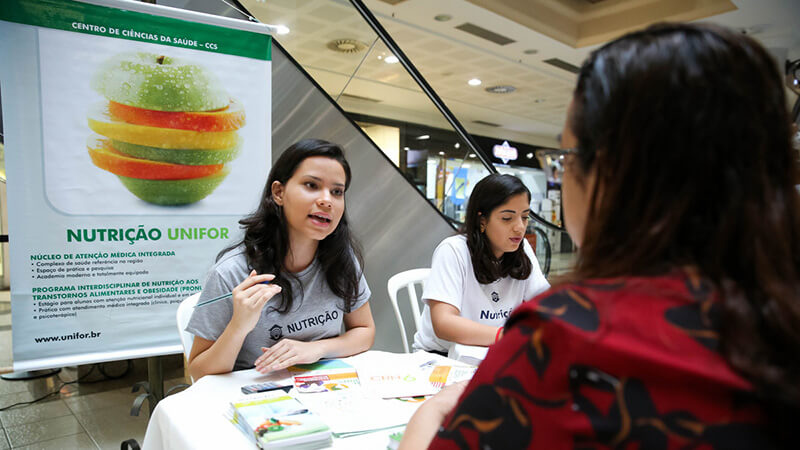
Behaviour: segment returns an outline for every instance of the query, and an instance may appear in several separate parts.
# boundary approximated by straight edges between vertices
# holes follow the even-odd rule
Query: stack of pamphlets
[[[231,403],[231,420],[242,431],[259,447],[263,449],[280,449],[287,448],[309,450],[327,447],[332,444],[331,432],[328,426],[316,415],[303,406],[298,400],[281,392],[270,392],[265,394],[250,395],[243,399]]]

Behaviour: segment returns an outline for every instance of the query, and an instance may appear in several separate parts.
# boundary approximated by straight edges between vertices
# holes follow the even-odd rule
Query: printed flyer
[[[63,0],[5,0],[0,7],[0,79],[6,151],[14,370],[27,370],[182,352],[174,315],[179,302],[201,289],[201,282],[218,252],[239,238],[238,220],[255,210],[271,163],[271,96],[270,37],[265,26],[248,23],[219,26],[199,13],[155,7],[147,12],[129,11],[124,2],[92,1],[103,5]]]

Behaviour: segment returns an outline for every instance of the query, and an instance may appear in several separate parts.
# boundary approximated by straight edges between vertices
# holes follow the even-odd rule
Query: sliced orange
[[[145,109],[110,101],[108,107],[112,118],[128,123],[153,127],[179,129],[206,132],[233,131],[245,125],[245,113],[242,104],[232,99],[228,106],[220,110],[204,112],[170,112]]]
[[[222,149],[231,147],[237,144],[238,140],[236,131],[203,132],[132,124],[117,120],[111,117],[106,104],[98,104],[89,112],[88,121],[89,128],[101,135],[117,140],[133,144],[153,147],[173,149]]]
[[[90,157],[95,165],[100,168],[116,175],[131,178],[151,180],[178,180],[205,177],[215,174],[223,168],[223,164],[213,165],[195,166],[175,164],[153,161],[130,157],[114,149],[109,141],[104,139],[89,140],[87,145]]]

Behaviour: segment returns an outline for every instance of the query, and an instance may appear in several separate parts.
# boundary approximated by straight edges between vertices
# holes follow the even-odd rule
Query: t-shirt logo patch
[[[275,340],[276,341],[282,338],[283,337],[282,328],[282,327],[276,324],[272,326],[269,330],[271,339]]]
[[[500,300],[499,294],[497,292],[493,291],[491,294],[491,297],[492,301],[497,302]]]

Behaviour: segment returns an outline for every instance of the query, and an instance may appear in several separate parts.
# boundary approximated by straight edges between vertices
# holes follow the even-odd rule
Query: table
[[[211,375],[203,377],[186,390],[169,396],[159,402],[150,419],[142,446],[143,450],[180,449],[256,448],[243,433],[228,421],[225,415],[231,401],[244,397],[239,388],[244,385],[285,378],[288,372],[263,375],[252,369],[221,375]],[[459,364],[455,361],[433,353],[419,352],[410,354],[369,351],[358,355],[342,359],[355,367],[358,372],[360,366],[365,370],[386,365],[417,364],[421,362],[434,361],[438,364]],[[402,430],[402,426],[345,438],[334,438],[332,449],[385,449],[391,433]],[[302,395],[319,395],[315,394],[299,394],[289,391],[303,401]],[[365,415],[375,414],[379,411],[363,411]]]

